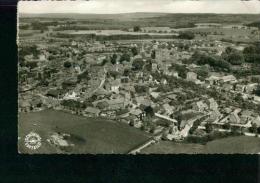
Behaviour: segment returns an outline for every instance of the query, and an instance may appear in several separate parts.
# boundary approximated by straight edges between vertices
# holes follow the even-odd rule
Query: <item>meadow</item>
[[[161,141],[153,146],[149,146],[140,153],[147,154],[177,154],[181,153],[188,154],[239,154],[258,154],[260,151],[260,138],[255,137],[241,136],[237,136],[235,137],[229,137],[208,142],[206,145],[190,143],[180,143],[168,141]]]
[[[115,153],[127,153],[131,149],[146,141],[150,136],[149,134],[141,131],[141,130],[131,127],[126,124],[116,122],[102,119],[94,118],[88,118],[67,113],[61,111],[49,110],[44,111],[27,113],[20,113],[18,119],[18,132],[20,139],[18,142],[19,152],[24,153],[60,153],[60,151],[49,144],[46,140],[51,134],[55,132],[68,133],[81,140],[77,142],[74,142],[75,146],[71,150],[69,153],[75,153],[77,154],[82,153],[86,154],[87,153],[93,154],[102,153],[106,154]],[[27,134],[32,131],[38,133],[42,139],[42,146],[35,152],[28,149],[24,146],[24,139]]]

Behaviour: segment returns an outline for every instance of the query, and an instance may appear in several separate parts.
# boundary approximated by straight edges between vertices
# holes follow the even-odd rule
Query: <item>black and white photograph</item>
[[[19,1],[17,6],[18,88],[18,153],[25,154],[150,154],[260,154],[260,0],[245,1],[235,0],[130,0],[90,0],[88,1]]]

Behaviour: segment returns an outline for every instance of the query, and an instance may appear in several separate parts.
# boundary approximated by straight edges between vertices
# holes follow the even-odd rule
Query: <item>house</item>
[[[140,123],[139,125],[140,120],[143,115],[143,111],[139,109],[132,109],[131,111],[130,109],[129,115],[135,123],[135,125],[133,126],[137,127],[141,125]]]
[[[127,109],[124,109],[116,111],[116,116],[119,118],[127,118],[129,115],[129,110]]]
[[[19,112],[29,112],[31,107],[31,104],[27,101],[22,101],[20,102],[19,103]]]
[[[59,97],[61,93],[59,90],[55,89],[51,89],[47,92],[46,96],[55,98],[59,98]]]
[[[162,105],[162,106],[166,112],[166,115],[168,115],[172,114],[175,108],[176,107],[171,106],[167,103],[165,104]]]
[[[245,124],[249,121],[252,121],[253,120],[254,112],[253,112],[249,110],[243,110],[240,114],[241,123]]]
[[[151,101],[146,97],[142,96],[139,96],[135,98],[138,105],[150,106],[151,105]]]
[[[119,79],[117,79],[111,82],[111,91],[116,93],[120,93],[119,92],[120,83],[121,83]]]
[[[161,84],[166,85],[168,83],[166,79],[164,78],[162,79],[161,80]]]
[[[192,81],[193,82],[197,81],[197,74],[193,72],[187,72],[187,75],[186,80],[188,81]]]
[[[252,124],[256,124],[259,129],[260,125],[260,116],[259,115],[253,119]]]
[[[175,94],[171,94],[166,97],[171,100],[176,100],[177,99],[177,95]]]
[[[260,104],[260,97],[258,96],[254,96],[254,102]]]
[[[246,92],[247,93],[252,94],[250,93],[254,93],[253,92],[257,87],[258,83],[249,83],[251,84],[247,84],[245,88]]]
[[[128,113],[137,117],[141,116],[139,115],[142,114],[142,111],[139,109],[133,109]]]
[[[66,93],[64,97],[62,98],[65,100],[76,100],[80,98],[81,97],[78,97],[76,93],[74,91],[70,93]]]
[[[221,114],[218,110],[214,110],[210,112],[209,117],[207,121],[209,122],[213,122],[217,120],[217,118],[218,120],[221,115]]]
[[[157,99],[159,97],[160,93],[161,92],[151,92],[150,95],[155,99]]]
[[[178,72],[176,70],[172,69],[168,69],[164,71],[164,74],[168,76],[173,76],[177,78],[179,77],[178,74]]]
[[[97,108],[91,107],[87,107],[84,111],[86,115],[94,117],[96,116],[100,116],[99,115],[101,111]]]
[[[197,101],[199,102],[195,102],[192,106],[192,109],[200,112],[204,112],[207,108],[208,109],[207,103],[206,105],[203,101]]]
[[[124,101],[125,103],[125,99],[123,98],[115,98],[117,99],[107,100],[107,102],[109,106],[108,108],[111,110],[121,109],[124,108],[125,104]]]
[[[236,80],[235,76],[231,75],[226,75],[228,76],[224,76],[220,78],[220,82],[223,83],[236,83],[237,82],[237,78]]]
[[[30,103],[32,107],[32,108],[36,108],[41,107],[43,103],[41,99],[39,98],[36,98],[32,99],[32,101]]]
[[[121,83],[128,83],[130,79],[129,78],[128,76],[122,76],[121,79]]]
[[[46,55],[42,54],[39,55],[39,60],[41,61],[45,61],[46,59]]]
[[[207,100],[207,104],[208,104],[210,110],[214,110],[212,111],[218,110],[218,106],[217,102],[213,99],[215,98],[211,98]]]
[[[95,92],[94,94],[98,96],[102,96],[102,97],[106,96],[110,94],[110,92],[109,92],[103,88],[98,88]]]
[[[238,84],[236,84],[234,85],[235,91],[244,92],[246,91],[246,85]]]
[[[218,85],[219,83],[220,77],[212,75],[212,76],[209,77],[205,79],[206,83],[212,85]]]
[[[241,120],[238,114],[239,113],[241,112],[241,109],[236,109],[229,115],[229,119],[230,123],[237,124],[239,124]]]
[[[154,72],[158,70],[158,65],[156,63],[152,63],[152,72]]]
[[[234,89],[234,86],[233,85],[228,83],[224,83],[222,86],[222,91],[224,91],[228,92]]]

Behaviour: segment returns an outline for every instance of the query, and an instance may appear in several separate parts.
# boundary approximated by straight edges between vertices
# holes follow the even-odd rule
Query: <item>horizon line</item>
[[[133,12],[117,13],[78,13],[74,12],[68,13],[64,12],[64,13],[59,12],[55,13],[49,12],[51,13],[30,13],[22,12],[18,12],[18,14],[31,14],[35,15],[39,14],[37,15],[46,14],[74,14],[87,15],[85,14],[94,15],[111,15],[124,14],[128,14],[143,13],[147,13],[164,14],[214,14],[219,15],[217,14],[222,15],[230,14],[245,15],[260,15],[260,13],[249,13],[251,12],[245,13],[199,13],[201,12],[194,13],[190,12],[192,13],[182,13],[166,12]]]

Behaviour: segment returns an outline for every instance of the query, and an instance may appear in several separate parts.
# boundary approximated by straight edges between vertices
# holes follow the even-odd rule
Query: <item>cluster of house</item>
[[[183,101],[183,105],[176,106],[172,101],[176,101],[180,93],[185,93],[185,87],[182,92],[175,88],[172,92],[166,93],[158,91],[157,88],[163,85],[167,86],[168,82],[167,77],[164,76],[179,78],[180,72],[172,68],[172,63],[182,66],[181,60],[190,58],[192,52],[179,49],[180,41],[173,42],[161,41],[157,41],[137,43],[130,42],[118,43],[112,42],[91,44],[80,41],[71,41],[68,45],[59,47],[55,51],[53,48],[41,47],[37,62],[37,66],[32,69],[25,67],[19,67],[19,82],[22,88],[19,92],[20,98],[19,111],[26,112],[36,109],[47,107],[68,110],[90,117],[104,117],[119,120],[123,122],[130,123],[136,127],[141,127],[143,124],[142,120],[145,114],[144,109],[151,106],[159,116],[170,120],[176,112],[181,112],[184,117],[179,125],[182,130],[183,137],[191,127],[194,121],[206,116],[203,122],[216,122],[223,116],[217,103],[213,98],[199,99],[195,98],[189,101],[189,109],[181,110],[187,101]],[[198,78],[194,68],[199,67],[193,64],[186,67],[188,71],[185,80],[204,86],[206,88],[213,87],[226,91],[231,91],[243,93],[245,97],[256,97],[251,95],[257,85],[255,83],[243,84],[232,75],[227,75],[213,74],[203,81]],[[138,55],[131,55],[130,61],[126,61],[120,62],[118,56],[114,64],[110,62],[111,54],[119,47],[129,51],[131,48],[136,47],[138,51]],[[144,65],[151,65],[151,71],[143,69],[136,71],[132,70],[134,60],[141,60]],[[189,48],[198,48],[205,46],[199,41],[194,41],[186,40],[181,43],[189,44]],[[238,124],[242,120],[238,120],[239,114],[242,113],[241,119],[244,119],[244,113],[239,112],[229,114],[232,124],[236,119]],[[64,67],[63,63],[67,61],[70,62],[72,66]],[[217,47],[221,47],[219,42],[215,42],[213,46]],[[153,76],[154,72],[160,75],[160,79]],[[33,56],[26,56],[25,60],[33,59]],[[99,64],[106,59],[109,61],[103,65]],[[99,51],[104,52],[112,52],[110,53],[94,54]],[[155,58],[151,58],[153,50],[155,54]],[[259,120],[259,115],[254,117]],[[55,58],[50,60],[51,55]],[[34,95],[38,92],[41,95]],[[257,98],[252,99],[257,102]],[[103,49],[112,49],[106,51]],[[46,80],[48,82],[45,87]]]

